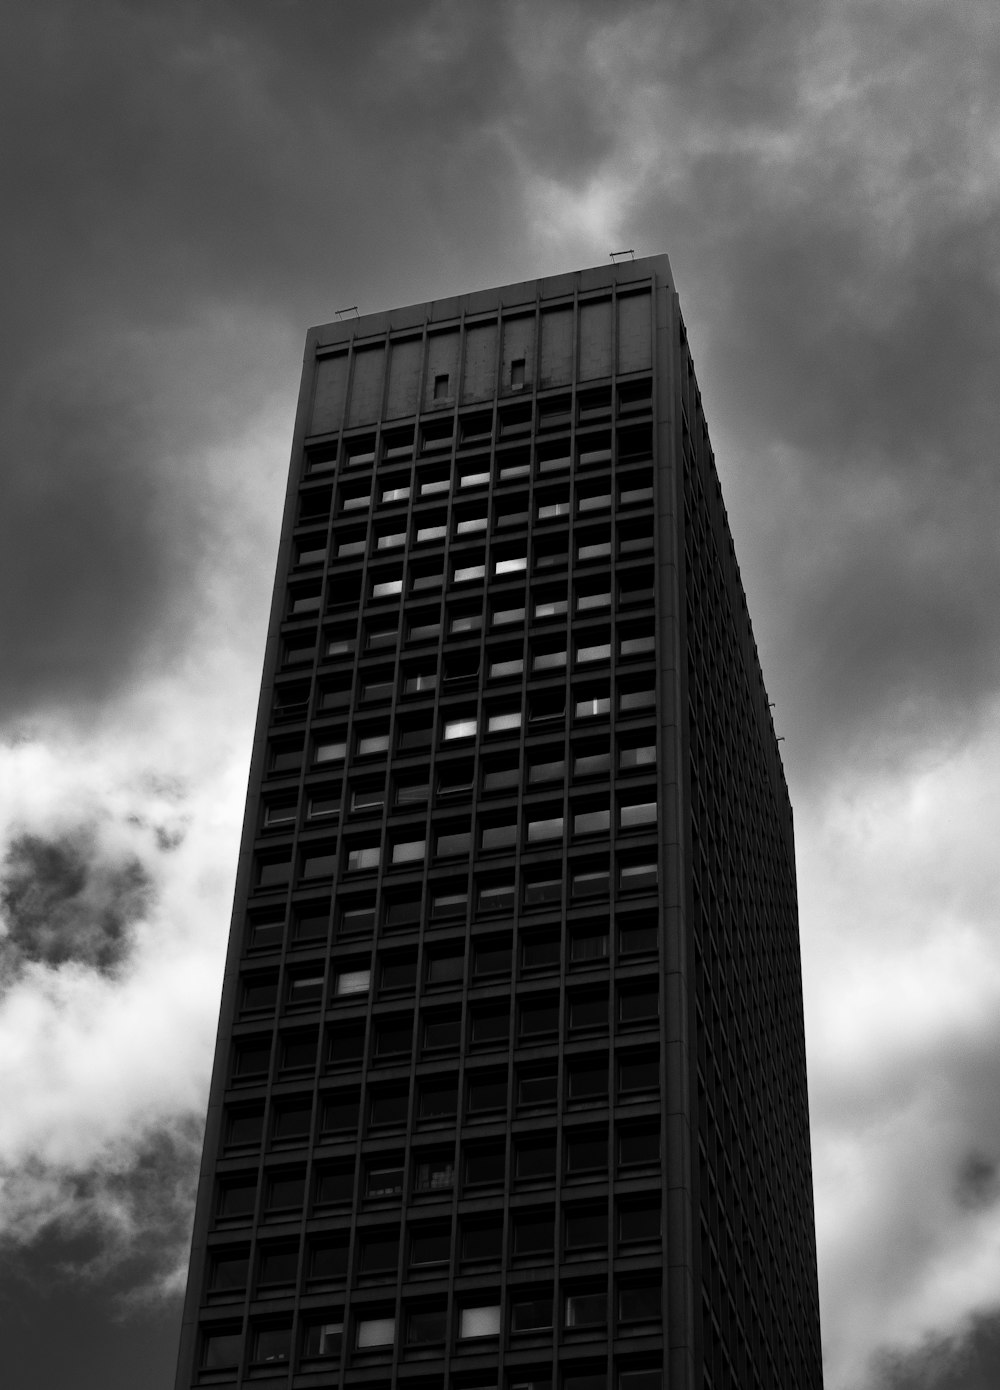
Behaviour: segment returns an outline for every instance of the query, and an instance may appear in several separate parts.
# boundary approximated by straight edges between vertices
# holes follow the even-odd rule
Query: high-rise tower
[[[822,1383],[791,808],[668,259],[657,257],[432,302],[313,329],[307,343],[249,788],[177,1384],[440,1390],[818,1390]]]

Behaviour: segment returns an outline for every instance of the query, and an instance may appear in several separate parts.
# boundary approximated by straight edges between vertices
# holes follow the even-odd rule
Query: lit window
[[[380,499],[383,504],[387,504],[406,501],[410,495],[410,488],[408,484],[406,485],[395,485],[383,488]],[[366,498],[366,502],[371,499]]]
[[[602,808],[578,812],[574,815],[573,830],[575,835],[586,835],[600,833],[606,833],[610,828],[610,810],[606,808]]]
[[[521,675],[523,671],[523,657],[511,657],[490,661],[488,674],[490,679],[502,679]],[[523,618],[523,608],[520,612]]]
[[[360,734],[357,741],[357,752],[359,756],[371,756],[381,753],[386,753],[389,748],[389,733]]]
[[[474,515],[461,517],[456,524],[456,535],[463,536],[484,532],[487,528],[488,518],[485,513],[481,515]]]
[[[473,717],[446,719],[443,736],[445,741],[473,737],[477,731],[477,719]]]
[[[656,759],[656,749],[654,741],[646,744],[630,747],[620,747],[619,752],[619,768],[622,772],[655,765]]]
[[[393,845],[391,861],[394,865],[419,862],[424,859],[426,852],[426,840],[421,838],[416,840],[397,842]]]
[[[304,1333],[302,1353],[304,1358],[327,1358],[340,1355],[343,1338],[343,1321],[326,1321],[307,1322]]]
[[[443,524],[433,524],[417,528],[416,538],[417,544],[423,544],[445,539],[447,532],[447,527]]]
[[[527,821],[527,840],[529,844],[539,843],[561,838],[563,833],[563,816],[557,816]]]
[[[405,545],[406,537],[406,532],[394,532],[382,534],[378,537],[376,543],[377,550],[385,550],[397,548]]]
[[[521,572],[525,572],[527,568],[527,560],[525,556],[518,556],[495,561],[494,573],[498,576]]]
[[[521,714],[520,710],[495,713],[488,716],[487,725],[487,732],[492,733],[504,732],[519,729],[521,725]]]
[[[459,1338],[466,1339],[498,1336],[500,1331],[500,1305],[495,1305],[462,1308],[460,1313],[459,1328]]]
[[[334,994],[339,997],[361,994],[367,994],[370,988],[371,973],[369,969],[339,971],[336,977]]]
[[[610,660],[610,643],[603,642],[579,647],[578,646],[576,655],[577,665],[600,662],[606,662]]]
[[[469,565],[456,566],[453,576],[453,581],[457,584],[470,582],[483,578],[485,574],[485,564],[471,564]]]
[[[356,1335],[356,1345],[359,1350],[381,1347],[392,1346],[395,1339],[395,1319],[391,1317],[360,1319],[357,1324]]]
[[[401,595],[402,591],[402,578],[388,580],[384,580],[373,583],[372,588],[372,599],[391,597]]]
[[[380,861],[380,846],[362,846],[348,850],[347,861],[347,871],[354,872],[376,869]]]
[[[314,763],[342,762],[346,755],[346,741],[342,739],[318,741],[314,748],[313,759]]]
[[[657,817],[657,804],[654,799],[647,802],[623,804],[620,808],[620,828],[623,830],[655,825]]]

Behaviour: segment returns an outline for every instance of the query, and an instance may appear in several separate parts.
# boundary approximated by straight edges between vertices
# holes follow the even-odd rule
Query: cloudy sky
[[[796,807],[824,1344],[828,1390],[986,1390],[1000,1383],[1000,552],[1000,25],[994,0],[214,0],[45,0],[6,7],[0,51],[3,294],[0,549],[0,1296],[6,1390],[168,1390],[279,518],[305,329],[356,302],[363,312],[603,262],[614,248],[672,257]]]

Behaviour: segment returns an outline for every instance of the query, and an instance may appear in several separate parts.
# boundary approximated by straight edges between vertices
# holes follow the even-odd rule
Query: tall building
[[[815,1390],[822,1385],[791,807],[668,259],[659,256],[442,300],[316,328],[307,342],[249,788],[177,1384],[444,1390]]]

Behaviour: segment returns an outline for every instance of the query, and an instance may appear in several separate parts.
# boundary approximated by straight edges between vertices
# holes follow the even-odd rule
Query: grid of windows
[[[673,696],[657,567],[677,562],[668,521],[656,522],[656,474],[672,466],[672,451],[657,453],[649,275],[609,291],[501,317],[495,379],[468,386],[487,355],[476,324],[354,348],[339,427],[316,430],[324,399],[318,385],[292,515],[250,873],[239,906],[235,988],[215,1183],[201,1198],[195,1373],[178,1384],[223,1383],[290,1370],[319,1371],[332,1383],[362,1373],[387,1386],[404,1366],[464,1389],[653,1390],[664,1385],[664,1294],[667,1044],[679,1025],[667,988],[663,901],[676,890],[676,837],[662,791]],[[424,410],[410,415],[392,404],[409,380]],[[729,1383],[705,1336],[709,1387]]]

